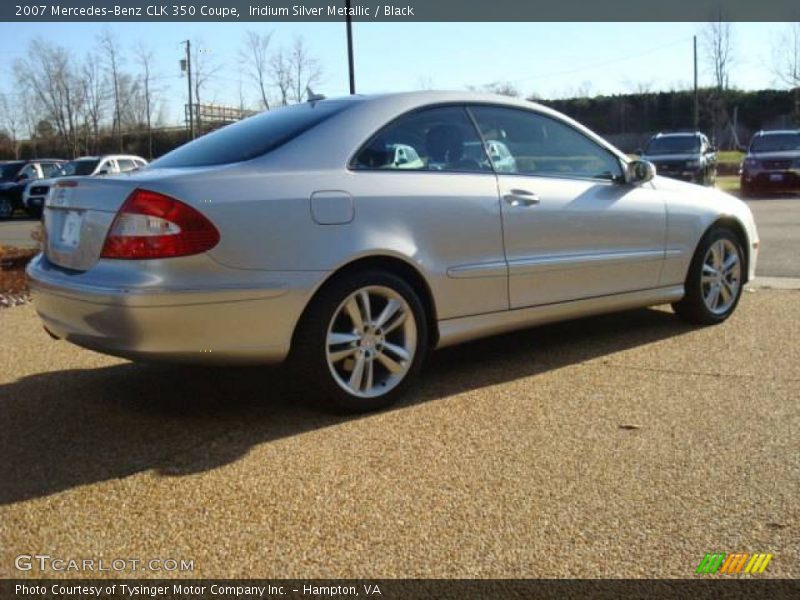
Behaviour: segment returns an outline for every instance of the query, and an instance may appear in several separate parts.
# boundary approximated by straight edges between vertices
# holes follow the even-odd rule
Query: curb
[[[791,290],[800,290],[800,278],[780,277],[757,277],[746,285],[748,288],[757,289],[768,289]]]

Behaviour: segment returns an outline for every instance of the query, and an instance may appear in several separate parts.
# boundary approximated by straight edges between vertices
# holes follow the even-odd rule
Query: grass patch
[[[734,193],[738,193],[740,188],[740,178],[736,175],[728,175],[724,176],[718,176],[716,180],[716,187],[726,192]]]
[[[717,161],[718,165],[734,165],[738,169],[742,159],[744,157],[744,153],[740,151],[734,150],[732,151],[721,151],[717,153]]]

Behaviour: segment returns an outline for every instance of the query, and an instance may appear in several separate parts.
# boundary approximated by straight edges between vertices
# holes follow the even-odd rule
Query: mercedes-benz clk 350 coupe
[[[459,92],[420,92],[314,101],[263,113],[190,142],[135,173],[102,178],[60,180],[48,199],[44,213],[46,247],[29,266],[37,310],[51,335],[90,349],[131,359],[226,364],[287,362],[301,374],[297,379],[340,409],[359,411],[381,408],[398,399],[415,379],[429,350],[531,325],[670,302],[679,316],[698,324],[720,323],[734,311],[745,283],[754,276],[759,236],[747,205],[719,191],[659,177],[649,162],[632,160],[583,126],[541,105],[499,96]],[[505,148],[511,156],[500,156],[490,148]]]

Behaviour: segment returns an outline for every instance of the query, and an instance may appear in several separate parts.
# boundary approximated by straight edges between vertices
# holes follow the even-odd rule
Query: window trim
[[[558,123],[570,129],[594,146],[606,153],[617,162],[620,168],[619,177],[606,178],[570,175],[527,173],[496,172],[490,156],[489,160],[495,174],[499,176],[536,177],[552,179],[559,179],[600,182],[621,185],[627,183],[626,175],[627,165],[623,159],[610,150],[589,137],[583,132],[569,123],[540,111],[526,108],[492,103],[481,103],[477,102],[468,104],[466,108],[483,142],[484,148],[486,142],[480,129],[478,121],[470,107],[485,107],[506,109],[523,113],[529,113]]]
[[[482,136],[477,128],[474,120],[468,109],[467,102],[440,102],[416,107],[399,115],[382,125],[365,139],[347,161],[346,171],[356,173],[415,173],[475,175],[497,175],[492,162],[486,151]],[[381,132],[394,125],[402,119],[414,114],[438,108],[461,108],[480,142],[481,146],[490,166],[490,170],[480,171],[412,169],[380,169],[359,167],[355,165],[356,158]]]

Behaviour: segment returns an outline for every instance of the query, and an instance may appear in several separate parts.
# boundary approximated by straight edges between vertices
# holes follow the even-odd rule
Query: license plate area
[[[83,220],[83,211],[67,210],[63,216],[61,231],[59,238],[59,245],[69,248],[75,248],[79,245]]]
[[[770,174],[769,179],[772,182],[779,182],[783,180],[783,174],[779,173]]]

